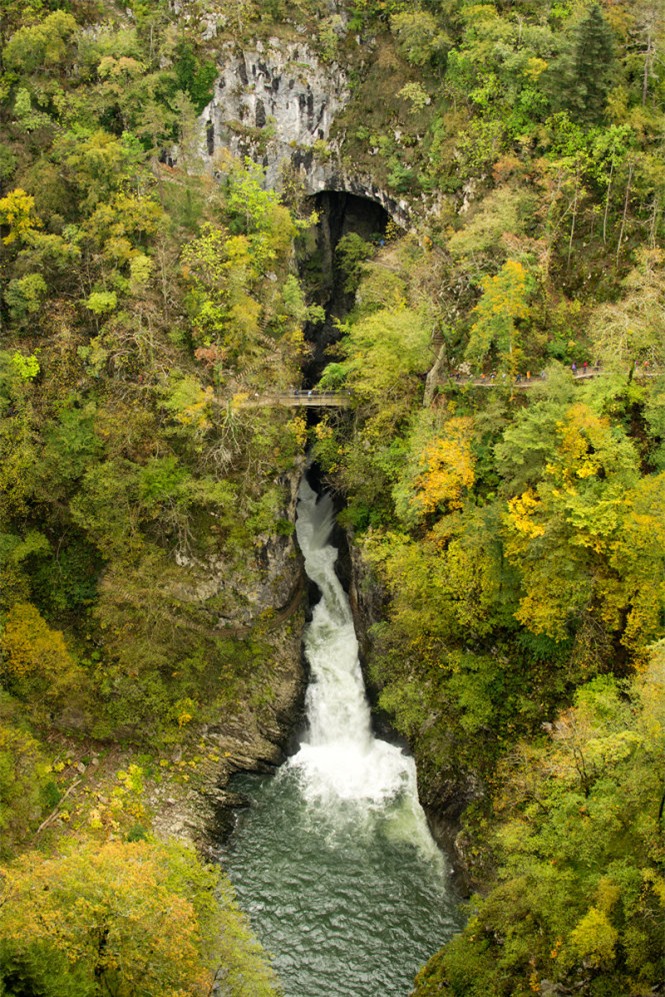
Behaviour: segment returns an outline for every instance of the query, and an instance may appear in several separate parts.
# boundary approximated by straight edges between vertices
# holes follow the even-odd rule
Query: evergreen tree
[[[596,123],[602,120],[615,71],[613,32],[598,5],[593,5],[577,26],[559,58],[555,61],[548,75],[554,105],[569,111],[574,118],[589,123]]]
[[[573,98],[577,97],[577,109],[581,118],[591,121],[597,121],[603,117],[607,95],[611,84],[614,68],[613,34],[598,5],[594,5],[579,26],[577,33],[575,52],[575,77],[579,88],[578,95],[573,90]]]

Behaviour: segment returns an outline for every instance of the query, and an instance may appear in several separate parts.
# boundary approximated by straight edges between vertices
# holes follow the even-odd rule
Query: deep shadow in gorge
[[[305,334],[312,353],[303,365],[303,383],[306,388],[316,385],[328,363],[336,359],[334,345],[341,335],[335,324],[335,319],[344,319],[354,305],[355,293],[344,290],[345,276],[338,264],[336,250],[341,237],[353,232],[368,242],[379,243],[385,235],[390,216],[379,202],[343,191],[323,191],[309,198],[319,218],[316,230],[316,243],[313,250],[310,242],[309,255],[301,260],[300,272],[307,290],[308,302],[320,305],[327,314],[323,325],[307,324]],[[355,590],[351,553],[346,532],[337,522],[333,529],[331,541],[338,550],[335,572],[345,592],[350,596],[360,638],[359,654],[372,711],[372,724],[376,735],[403,746],[403,740],[397,736],[387,716],[378,706],[378,692],[368,681],[366,655],[368,645],[367,620],[362,619]],[[336,514],[344,508],[345,502],[330,480],[326,480],[317,464],[311,464],[306,473],[310,485],[319,492],[328,491],[333,498]],[[308,620],[320,596],[314,583],[308,582]],[[310,407],[306,412],[307,423],[311,427],[319,421],[321,411]]]
[[[304,335],[312,348],[311,356],[303,366],[303,385],[309,388],[317,383],[327,363],[334,358],[327,349],[339,339],[340,334],[335,325],[335,319],[343,319],[352,307],[355,295],[344,290],[344,276],[338,265],[336,250],[341,237],[353,232],[366,241],[378,241],[384,236],[390,215],[378,202],[349,193],[337,191],[323,191],[309,198],[319,217],[316,235],[316,246],[314,252],[301,262],[301,275],[308,290],[310,302],[320,305],[326,311],[326,319],[323,325],[307,324]]]

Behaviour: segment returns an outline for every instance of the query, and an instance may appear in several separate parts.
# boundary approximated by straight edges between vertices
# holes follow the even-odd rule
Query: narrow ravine
[[[431,837],[417,796],[415,764],[399,747],[373,736],[358,655],[358,649],[349,602],[334,570],[337,550],[328,541],[334,520],[330,497],[318,497],[305,479],[300,487],[296,530],[307,574],[322,593],[305,633],[305,651],[312,673],[306,701],[307,727],[298,750],[273,777],[245,776],[233,787],[248,795],[252,804],[240,813],[235,831],[222,850],[221,859],[261,941],[272,955],[287,997],[407,997],[417,968],[458,928],[459,921],[444,858]]]

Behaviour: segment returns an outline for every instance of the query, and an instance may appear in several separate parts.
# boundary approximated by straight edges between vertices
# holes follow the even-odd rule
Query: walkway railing
[[[289,391],[280,391],[260,393],[239,393],[234,396],[231,405],[235,408],[253,408],[274,406],[324,408],[347,408],[351,403],[351,393],[342,391],[323,391],[312,389],[293,389]],[[485,388],[509,388],[513,390],[528,389],[547,380],[543,372],[535,375],[529,373],[513,378],[503,373],[477,377],[458,375],[449,375],[447,384],[451,386],[467,386]],[[580,381],[612,373],[596,365],[570,372],[576,381]],[[632,374],[637,378],[660,376],[665,371],[659,368],[647,368],[638,367]]]
[[[465,385],[488,388],[503,387],[509,387],[513,389],[526,389],[546,381],[546,374],[543,372],[539,374],[519,374],[513,378],[504,373],[500,374],[491,374],[477,377],[450,374],[447,383],[461,386]],[[598,366],[594,366],[571,371],[572,377],[577,381],[584,380],[613,373]],[[633,372],[633,377],[638,378],[660,376],[664,371],[659,368],[648,368],[638,367]]]
[[[282,406],[291,407],[319,407],[344,408],[350,406],[351,398],[349,393],[344,392],[322,391],[303,389],[293,389],[292,391],[249,394],[236,396],[233,402],[234,406],[243,408],[254,407]]]

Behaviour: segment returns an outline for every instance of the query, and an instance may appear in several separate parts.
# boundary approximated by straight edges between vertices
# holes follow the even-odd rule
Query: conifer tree
[[[554,106],[569,111],[575,119],[594,124],[602,120],[615,69],[613,33],[600,8],[595,3],[577,26],[558,60],[553,65],[549,75],[550,87]]]
[[[577,99],[577,109],[581,118],[591,121],[597,121],[603,117],[606,100],[612,78],[614,57],[612,32],[599,7],[594,5],[579,26],[576,39],[574,68],[578,90],[573,92],[573,100]]]

